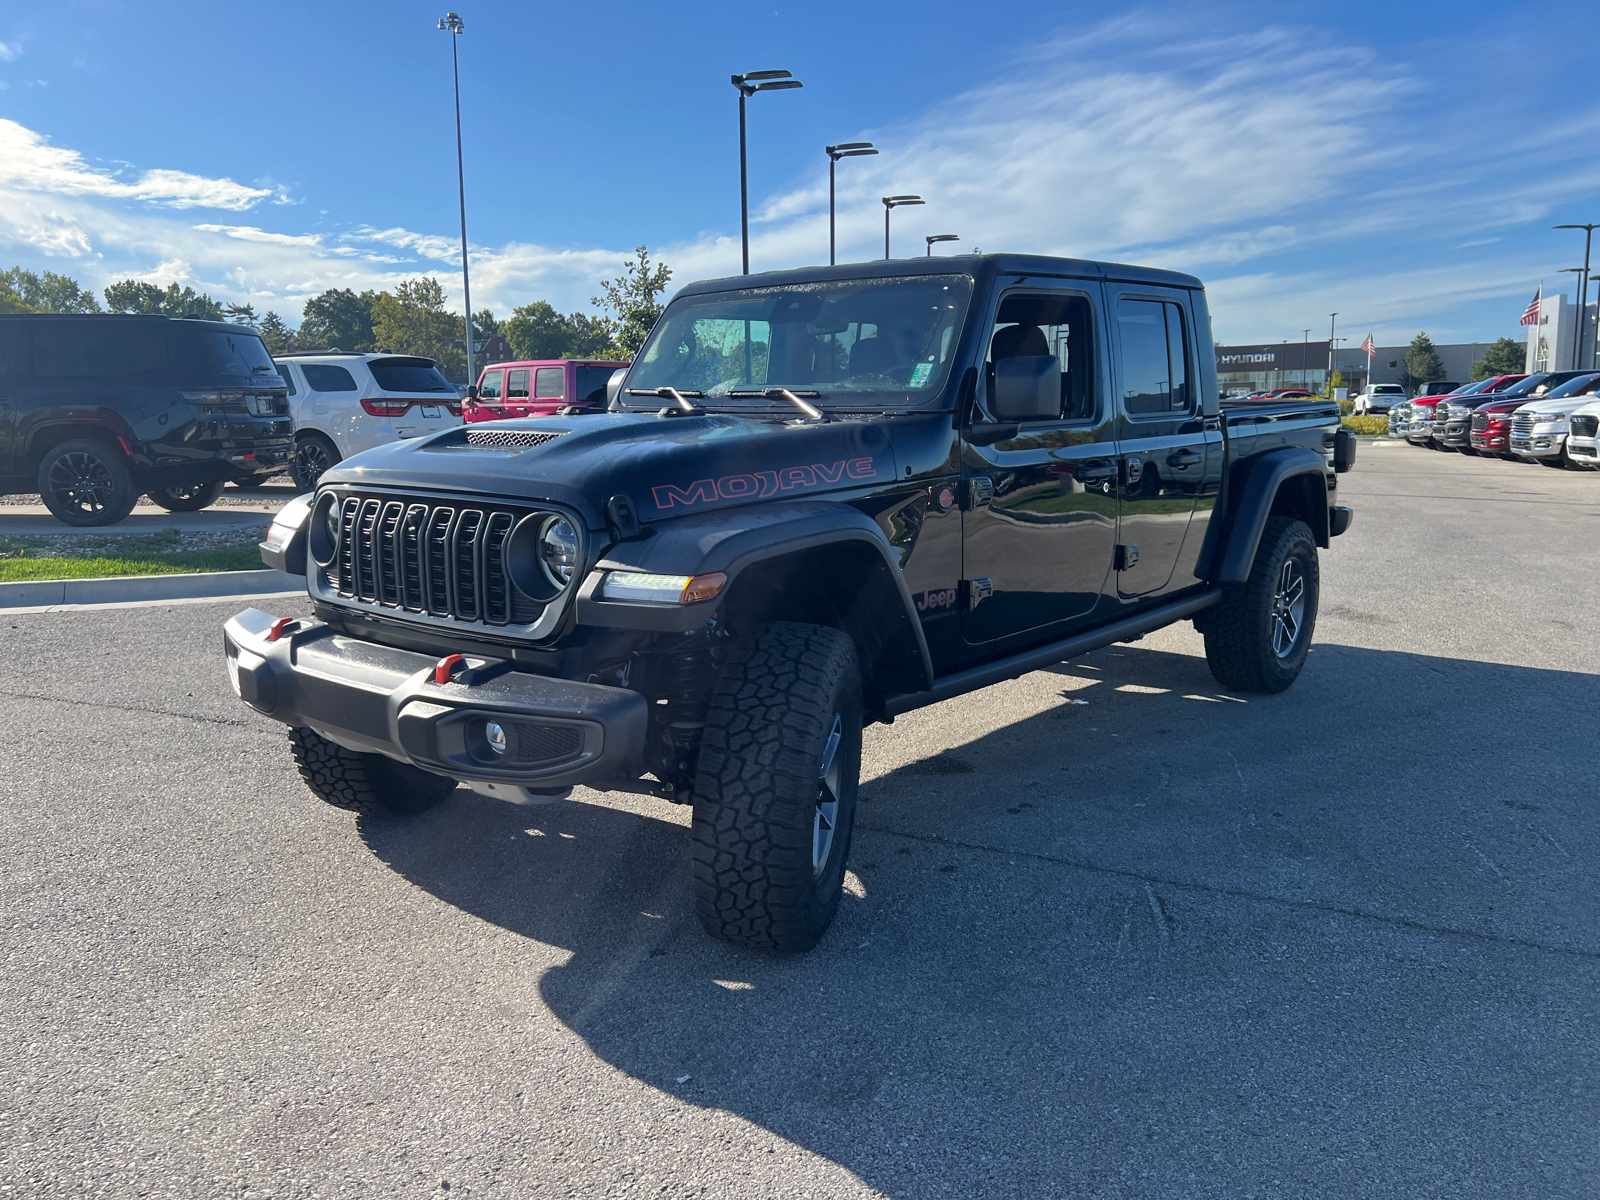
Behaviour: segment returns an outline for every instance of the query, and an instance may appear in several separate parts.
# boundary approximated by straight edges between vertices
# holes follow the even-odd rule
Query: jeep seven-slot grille
[[[342,499],[339,510],[340,548],[329,576],[341,597],[361,603],[446,619],[491,625],[528,624],[537,620],[545,604],[522,594],[513,584],[505,561],[511,534],[524,512],[498,508],[433,504],[412,500],[351,496]]]
[[[1592,415],[1578,415],[1571,418],[1570,428],[1571,434],[1580,437],[1595,437],[1600,431],[1600,416]]]

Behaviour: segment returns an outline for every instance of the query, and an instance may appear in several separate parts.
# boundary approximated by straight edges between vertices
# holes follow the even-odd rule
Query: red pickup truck
[[[568,406],[602,412],[606,406],[606,384],[614,372],[629,365],[627,361],[560,359],[498,363],[487,367],[480,374],[475,394],[466,400],[463,411],[467,424],[519,417],[549,416]]]

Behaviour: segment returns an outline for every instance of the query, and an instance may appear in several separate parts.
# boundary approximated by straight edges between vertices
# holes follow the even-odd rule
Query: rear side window
[[[576,401],[589,404],[602,405],[606,402],[606,388],[612,374],[620,368],[610,366],[579,366],[575,369],[577,378]]]
[[[367,364],[379,388],[387,392],[422,393],[455,393],[455,389],[431,361],[420,360],[371,360]]]
[[[1181,308],[1176,304],[1154,301],[1123,299],[1118,304],[1124,409],[1131,416],[1166,415],[1189,410],[1190,392],[1186,332],[1184,328]]]
[[[563,398],[565,369],[561,367],[541,367],[535,371],[535,398]]]
[[[506,399],[526,399],[529,395],[529,369],[518,369],[508,371]]]
[[[324,364],[308,364],[301,364],[309,390],[321,392],[354,391],[358,390],[356,383],[348,370],[342,367]]]
[[[35,376],[49,378],[83,378],[139,375],[159,369],[166,360],[165,331],[154,323],[139,322],[126,325],[99,321],[35,330],[31,335],[31,357]]]
[[[291,374],[287,366],[283,364],[278,364],[277,369],[278,373],[282,378],[286,385],[289,395],[293,396],[297,394],[297,389]]]
[[[479,388],[479,397],[483,399],[499,399],[501,395],[503,372],[497,371],[486,372]]]

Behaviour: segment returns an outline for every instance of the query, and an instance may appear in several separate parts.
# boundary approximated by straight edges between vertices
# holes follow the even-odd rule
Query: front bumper
[[[1600,466],[1600,437],[1582,437],[1569,435],[1566,443],[1568,455],[1572,460],[1592,465]]]
[[[1529,458],[1539,458],[1559,456],[1566,440],[1566,433],[1556,434],[1536,434],[1521,436],[1514,434],[1510,437],[1510,450],[1515,456]]]
[[[641,774],[648,718],[646,697],[630,690],[518,672],[505,660],[470,658],[450,683],[434,683],[435,657],[342,636],[324,623],[310,619],[295,621],[272,640],[273,615],[249,608],[225,623],[224,640],[229,676],[239,697],[258,711],[287,725],[308,727],[350,749],[381,754],[468,783],[504,784],[547,792],[596,781],[637,779]],[[506,729],[506,749],[497,756],[485,737],[484,724],[491,719]]]
[[[1504,427],[1492,427],[1485,431],[1475,431],[1470,434],[1470,444],[1473,449],[1486,453],[1506,453],[1509,448],[1508,443],[1509,439]]]

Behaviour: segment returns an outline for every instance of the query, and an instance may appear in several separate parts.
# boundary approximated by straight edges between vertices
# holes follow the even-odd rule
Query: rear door
[[[1117,592],[1126,599],[1152,596],[1194,580],[1173,576],[1207,473],[1208,442],[1220,443],[1220,428],[1207,430],[1198,395],[1194,328],[1190,320],[1188,291],[1142,285],[1107,283],[1116,348],[1114,356],[1119,415]]]
[[[346,457],[366,449],[392,441],[394,434],[387,417],[369,414],[361,403],[361,390],[350,368],[343,364],[300,362],[298,366],[309,390],[299,407],[302,418],[297,424],[324,432],[332,438],[341,456]]]

